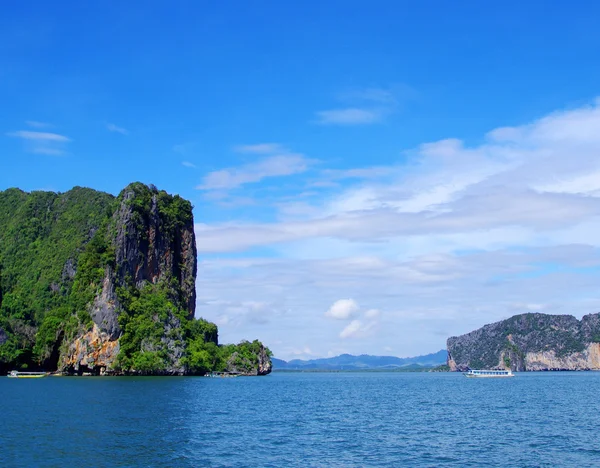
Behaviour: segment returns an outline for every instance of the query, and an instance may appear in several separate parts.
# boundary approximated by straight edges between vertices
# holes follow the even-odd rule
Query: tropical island
[[[514,371],[581,370],[600,370],[600,313],[584,315],[581,320],[569,315],[552,315],[537,313],[527,313],[514,316],[508,319],[487,325],[464,335],[448,338],[447,343],[448,359],[447,364],[450,371],[464,371],[468,369],[510,369]]]
[[[78,186],[64,193],[36,191],[30,193],[14,188],[0,192],[0,372],[5,373],[13,369],[55,371],[68,374],[119,375],[202,375],[215,371],[246,375],[265,375],[271,371],[271,351],[258,341],[219,345],[217,325],[200,318],[195,318],[197,257],[192,206],[188,200],[140,183],[131,183],[117,196]]]

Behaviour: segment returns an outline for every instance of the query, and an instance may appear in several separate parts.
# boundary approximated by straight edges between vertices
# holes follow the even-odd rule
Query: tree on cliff
[[[132,183],[116,197],[89,189],[77,187],[65,193],[39,192],[26,193],[15,188],[0,193],[0,370],[27,368],[61,369],[70,372],[168,374],[200,373],[222,368],[227,361],[225,349],[218,346],[218,330],[214,324],[195,318],[195,283],[197,264],[192,208],[190,201],[140,183]]]

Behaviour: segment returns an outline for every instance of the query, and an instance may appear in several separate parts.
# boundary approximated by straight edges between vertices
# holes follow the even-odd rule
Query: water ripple
[[[599,373],[560,373],[520,374],[513,379],[467,379],[457,374],[351,373],[317,374],[277,374],[262,378],[214,379],[196,378],[50,378],[27,381],[0,378],[0,402],[1,466],[203,466],[226,467],[257,466],[271,467],[462,466],[599,466],[600,444],[597,436],[600,426]]]

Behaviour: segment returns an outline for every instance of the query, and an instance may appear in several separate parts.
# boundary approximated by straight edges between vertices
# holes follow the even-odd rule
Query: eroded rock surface
[[[169,211],[174,198],[155,188],[133,183],[122,191],[118,199],[118,207],[114,214],[108,232],[114,255],[114,268],[106,267],[101,290],[95,298],[89,312],[95,325],[92,331],[84,331],[76,337],[62,363],[63,370],[78,369],[82,366],[89,367],[91,362],[96,367],[104,368],[106,372],[112,372],[118,352],[118,341],[123,332],[118,319],[122,309],[117,292],[118,288],[135,287],[140,289],[149,284],[155,285],[161,282],[165,284],[173,301],[187,311],[189,319],[194,317],[196,297],[195,284],[197,268],[195,236],[191,209],[180,209],[175,215]],[[164,322],[163,349],[167,350],[166,357],[167,367],[162,373],[181,374],[184,370],[181,360],[184,350],[182,331],[176,329],[182,325],[176,317],[170,315]],[[149,342],[142,345],[143,351],[154,351],[158,345]],[[98,346],[111,352],[102,352],[98,361]]]
[[[448,365],[452,371],[461,371],[471,368],[481,368],[490,369],[509,368],[516,371],[569,370],[600,370],[600,314],[590,314],[583,317],[581,321],[570,315],[549,315],[536,313],[518,315],[506,320],[488,325],[461,336],[449,338],[447,342],[448,356]]]

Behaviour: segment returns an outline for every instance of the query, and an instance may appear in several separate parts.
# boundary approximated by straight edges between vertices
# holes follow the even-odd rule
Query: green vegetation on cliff
[[[536,369],[553,368],[587,368],[587,357],[584,353],[590,344],[598,342],[596,338],[600,335],[600,314],[592,314],[584,316],[581,321],[570,315],[549,315],[537,313],[528,313],[514,316],[503,321],[487,325],[477,330],[461,336],[449,338],[447,343],[449,356],[449,364],[460,370],[468,369],[505,367],[515,370],[526,370],[531,367]],[[528,362],[528,355],[546,355],[538,358],[539,362]]]
[[[0,367],[11,365],[23,367],[44,364],[62,335],[73,333],[79,324],[91,321],[84,307],[93,295],[86,280],[95,273],[90,264],[94,244],[89,242],[106,222],[112,210],[114,199],[111,195],[84,188],[77,187],[63,194],[48,192],[33,192],[29,194],[17,189],[10,189],[0,193],[0,327],[6,336],[0,346]],[[75,263],[81,257],[77,274],[75,274]]]
[[[192,209],[189,201],[140,183],[133,183],[117,197],[90,189],[77,187],[65,193],[39,192],[26,193],[16,188],[0,192],[0,371],[18,368],[119,373],[166,374],[198,373],[228,369],[232,364],[232,354],[250,372],[264,364],[259,353],[267,353],[260,343],[218,346],[218,333],[216,325],[194,317],[195,301],[196,254]]]

